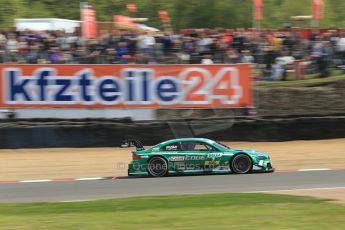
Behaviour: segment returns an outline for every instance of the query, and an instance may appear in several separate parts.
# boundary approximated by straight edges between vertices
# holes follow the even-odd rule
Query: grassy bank
[[[0,204],[0,229],[110,229],[210,229],[312,229],[343,229],[345,222],[345,206],[329,203],[324,200],[310,198],[279,195],[247,194],[218,194],[216,195],[174,196],[166,197],[150,197],[119,199],[99,201],[68,203],[7,204]]]
[[[254,86],[261,87],[304,87],[323,86],[335,83],[340,80],[344,80],[345,79],[345,75],[341,74],[340,74],[325,78],[320,78],[316,75],[308,75],[305,80],[295,80],[291,78],[289,80],[285,81],[261,81],[255,82]]]

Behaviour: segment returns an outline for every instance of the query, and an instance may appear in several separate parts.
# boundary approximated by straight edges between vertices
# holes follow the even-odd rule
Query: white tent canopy
[[[52,18],[36,18],[34,19],[17,19],[15,20],[16,28],[18,31],[28,30],[41,31],[45,31],[49,30],[54,31],[62,30],[68,33],[70,33],[74,32],[77,28],[81,26],[81,21],[64,19]]]

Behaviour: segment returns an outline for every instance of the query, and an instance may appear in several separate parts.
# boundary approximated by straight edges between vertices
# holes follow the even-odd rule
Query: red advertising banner
[[[262,20],[263,18],[263,0],[253,0],[253,7],[254,9],[253,14],[254,20]]]
[[[0,107],[25,108],[29,107],[48,108],[54,107],[67,108],[172,108],[214,108],[243,107],[252,105],[251,72],[250,64],[240,64],[238,65],[110,65],[0,65],[1,76],[0,81]]]
[[[316,20],[320,20],[322,18],[323,14],[323,10],[324,4],[323,0],[313,0],[313,19]]]
[[[96,13],[93,7],[90,5],[86,3],[87,4],[82,4],[81,14],[82,16],[82,24],[83,36],[88,39],[98,38],[97,37],[97,30]]]

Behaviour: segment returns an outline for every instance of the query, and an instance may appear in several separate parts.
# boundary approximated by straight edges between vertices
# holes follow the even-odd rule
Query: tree
[[[12,27],[15,19],[20,17],[23,15],[24,11],[24,9],[21,1],[19,0],[1,0],[0,3],[0,25],[2,28],[5,27]]]
[[[149,18],[148,25],[161,28],[162,24],[158,16],[158,10],[168,10],[172,22],[172,26],[176,29],[187,28],[229,28],[252,27],[252,0],[218,0],[214,1],[206,0],[107,0],[84,0],[95,6],[97,13],[97,19],[100,21],[112,21],[113,15],[118,14],[136,17],[142,17]],[[80,19],[80,1],[74,0],[0,0],[0,27],[12,26],[15,18],[25,17],[29,18],[44,17],[53,17],[71,19]],[[284,23],[290,21],[290,16],[303,15],[311,15],[312,0],[264,0],[264,18],[262,22],[262,27],[267,28],[282,28]],[[324,0],[325,4],[325,11],[324,18],[320,21],[320,25],[326,28],[345,27],[345,0]],[[133,3],[137,5],[138,10],[135,14],[127,12],[126,7],[126,3]]]

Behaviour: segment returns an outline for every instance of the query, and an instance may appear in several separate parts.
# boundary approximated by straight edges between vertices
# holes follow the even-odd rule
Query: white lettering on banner
[[[232,105],[237,104],[243,95],[243,91],[242,87],[239,83],[239,74],[237,69],[233,67],[223,67],[213,76],[209,70],[200,67],[194,67],[186,68],[176,76],[155,76],[155,69],[147,68],[124,68],[120,76],[93,76],[93,69],[85,68],[71,76],[59,76],[56,68],[39,68],[30,76],[23,76],[20,67],[16,68],[3,68],[3,75],[4,79],[3,90],[6,104],[45,105],[92,105],[96,104],[111,105],[123,104],[126,105],[169,105],[179,104],[190,105],[207,105],[212,104],[215,100],[219,101],[224,105]],[[217,90],[231,90],[233,93],[216,93]]]

